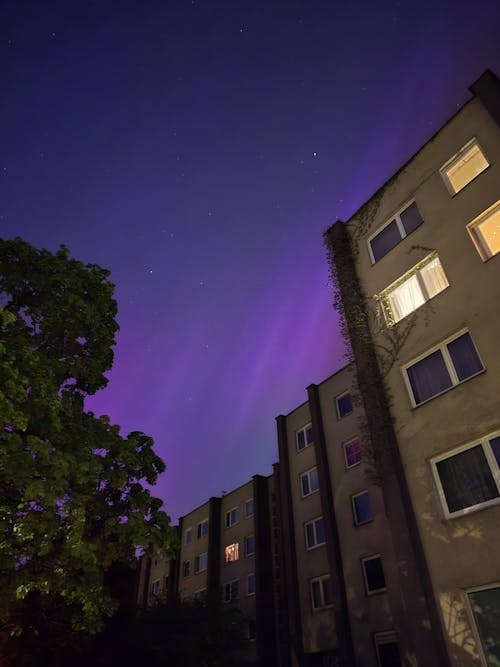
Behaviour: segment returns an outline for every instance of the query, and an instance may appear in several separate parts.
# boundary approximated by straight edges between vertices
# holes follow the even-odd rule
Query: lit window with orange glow
[[[238,543],[234,543],[225,547],[225,562],[227,563],[237,561],[239,557],[239,548]]]
[[[476,247],[483,261],[485,261],[500,252],[500,199],[469,224],[467,228]]]

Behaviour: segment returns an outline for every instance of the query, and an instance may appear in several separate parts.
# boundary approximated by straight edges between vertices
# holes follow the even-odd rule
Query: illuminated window
[[[245,502],[245,518],[250,518],[253,516],[254,512],[254,499],[252,498]]]
[[[355,525],[361,525],[373,520],[373,514],[369,494],[367,490],[351,496],[351,499]]]
[[[484,586],[475,590],[469,590],[467,594],[479,638],[486,662],[489,667],[494,667],[500,664],[500,588],[497,583],[496,585]]]
[[[366,558],[361,559],[366,591],[368,595],[382,592],[386,590],[386,585],[385,578],[382,566],[382,561],[381,556],[377,554]]]
[[[312,425],[308,424],[296,432],[296,445],[297,451],[301,451],[312,444],[313,444],[313,440]]]
[[[305,497],[319,490],[319,481],[318,477],[317,468],[314,468],[300,475],[301,491],[302,498]]]
[[[467,228],[481,257],[484,261],[500,252],[500,199],[495,204],[485,211],[477,218],[470,223]]]
[[[238,523],[239,519],[239,512],[237,507],[236,507],[226,512],[225,520],[225,524],[226,528],[228,528]]]
[[[225,547],[225,562],[227,563],[237,561],[239,557],[239,548],[238,543],[234,543]]]
[[[448,189],[451,194],[455,194],[461,190],[487,168],[490,165],[478,144],[476,139],[472,139],[454,156],[439,170]]]
[[[224,585],[224,602],[230,602],[238,599],[239,595],[239,580],[234,580],[225,584]]]
[[[188,528],[185,532],[185,543],[186,545],[191,543],[192,539],[192,528]]]
[[[328,574],[320,577],[315,578],[310,581],[310,588],[312,609],[317,610],[332,607],[333,605],[333,588],[331,578]]]
[[[352,400],[351,396],[349,392],[345,392],[335,398],[337,416],[339,420],[353,412]]]
[[[500,500],[500,433],[497,432],[471,444],[460,447],[452,452],[437,457],[431,461],[434,476],[445,515],[448,518],[465,514],[478,509],[498,504]]]
[[[197,524],[197,538],[199,539],[203,537],[208,535],[209,525],[209,523],[208,518]]]
[[[412,232],[424,222],[416,203],[414,201],[405,206],[401,211],[388,221],[371,236],[368,239],[368,246],[373,264],[378,261],[384,256],[404,238]]]
[[[352,467],[360,463],[362,459],[361,445],[359,439],[356,438],[347,442],[343,444],[344,454],[346,464],[346,468]]]
[[[388,325],[395,324],[446,288],[449,284],[438,256],[433,252],[376,297],[382,304]]]
[[[195,557],[195,566],[194,564],[195,573],[198,573],[206,570],[208,566],[208,555],[206,552]]]
[[[252,534],[251,536],[245,537],[245,556],[249,556],[254,554],[255,550],[255,542],[254,537]]]
[[[484,368],[469,332],[467,331],[454,336],[424,355],[418,360],[403,367],[406,382],[413,405],[416,406],[479,373],[484,370]]]
[[[255,593],[255,576],[252,572],[251,574],[247,575],[247,595],[254,595]]]
[[[306,546],[307,549],[312,549],[318,546],[325,544],[326,541],[325,534],[323,517],[320,517],[305,524],[305,528]]]

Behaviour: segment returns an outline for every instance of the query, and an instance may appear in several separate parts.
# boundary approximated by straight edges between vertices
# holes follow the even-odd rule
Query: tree
[[[0,471],[0,620],[2,631],[17,632],[25,626],[26,600],[35,599],[46,615],[57,609],[56,615],[70,618],[73,630],[96,631],[117,606],[106,586],[104,576],[114,563],[134,563],[138,548],[163,551],[168,556],[174,540],[168,517],[161,509],[162,502],[151,496],[143,484],[153,485],[166,466],[154,452],[152,439],[137,431],[124,438],[108,418],[85,411],[84,400],[108,383],[104,374],[112,366],[117,307],[108,270],[69,258],[69,250],[63,246],[55,253],[36,249],[19,239],[0,241]]]

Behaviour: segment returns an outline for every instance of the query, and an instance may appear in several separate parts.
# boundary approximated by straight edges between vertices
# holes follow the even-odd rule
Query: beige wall
[[[179,558],[179,585],[178,592],[181,599],[190,599],[194,597],[195,593],[207,588],[207,570],[195,574],[195,558],[203,553],[208,553],[208,535],[198,538],[197,533],[197,527],[199,523],[209,518],[209,503],[207,502],[183,517],[182,524],[181,547]],[[188,577],[184,577],[184,561],[190,561],[190,573]],[[186,533],[188,529],[192,529],[192,538],[189,544],[186,543]],[[209,532],[211,528],[209,524]]]
[[[483,263],[465,226],[500,198],[500,130],[478,101],[473,99],[428,143],[396,177],[349,221],[350,232],[355,235],[370,220],[358,245],[357,268],[363,288],[372,307],[372,297],[412,267],[432,249],[438,252],[450,286],[416,311],[408,337],[386,379],[396,431],[434,588],[454,665],[472,666],[480,664],[468,607],[464,603],[464,591],[468,588],[500,582],[500,572],[497,553],[500,545],[500,505],[445,521],[432,473],[430,459],[500,428],[500,358],[498,342],[500,327],[500,254]],[[487,371],[414,408],[403,379],[402,366],[462,328],[468,328]],[[425,222],[372,267],[365,239],[411,198],[415,199]],[[490,167],[457,194],[450,196],[439,172],[440,167],[473,137],[477,138],[490,162]],[[375,344],[387,344],[387,329],[372,319]],[[394,326],[391,333],[398,338],[410,320],[411,315]]]

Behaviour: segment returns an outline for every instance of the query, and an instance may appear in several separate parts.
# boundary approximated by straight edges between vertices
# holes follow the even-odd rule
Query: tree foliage
[[[55,601],[69,611],[73,628],[94,631],[100,628],[104,617],[111,615],[116,605],[105,584],[105,574],[114,562],[134,563],[137,548],[162,550],[167,554],[173,539],[168,517],[161,509],[162,502],[151,496],[143,483],[154,484],[165,465],[154,452],[152,439],[137,431],[124,438],[106,416],[98,417],[84,409],[84,399],[106,385],[105,372],[112,367],[117,308],[108,272],[95,264],[86,264],[70,258],[68,249],[63,246],[55,253],[36,249],[20,239],[0,240],[0,414],[2,421],[0,444],[0,620],[3,631],[17,632],[23,625],[20,610],[30,596]]]

